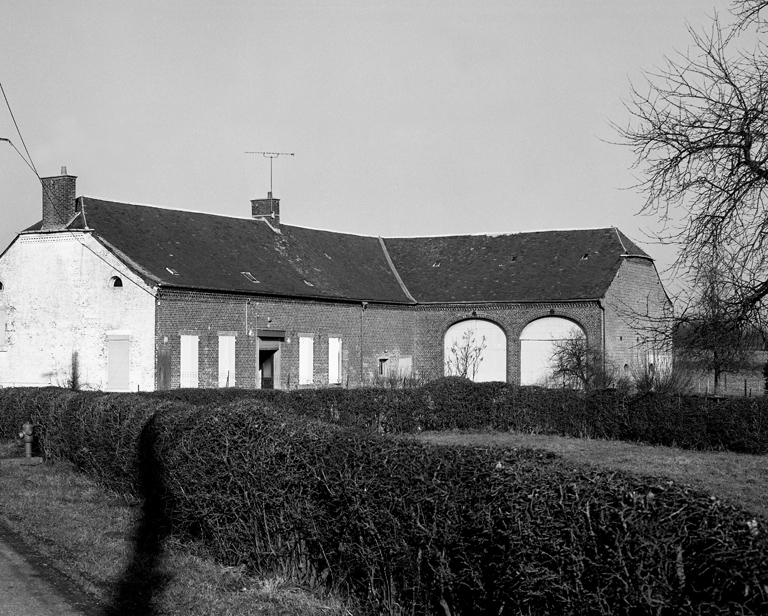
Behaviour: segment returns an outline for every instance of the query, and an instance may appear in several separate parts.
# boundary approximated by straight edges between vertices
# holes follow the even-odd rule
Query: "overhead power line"
[[[61,203],[59,196],[52,194],[51,190],[41,178],[35,166],[24,140],[11,108],[10,104],[1,83],[0,84],[0,90],[2,93],[8,109],[26,153],[26,157],[22,154],[11,140],[0,136],[0,141],[9,143],[36,176],[51,204],[64,222],[66,218],[66,208],[65,204]],[[68,232],[80,245],[113,269],[115,267],[90,247],[81,241],[80,237],[67,227],[64,227],[64,231]],[[138,283],[128,278],[128,281],[132,283],[147,294],[154,298],[153,294]]]

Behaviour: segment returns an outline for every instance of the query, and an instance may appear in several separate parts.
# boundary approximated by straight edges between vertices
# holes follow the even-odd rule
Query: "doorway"
[[[260,329],[258,332],[258,364],[257,387],[263,389],[281,389],[281,348],[285,338],[284,332],[278,330]]]
[[[275,356],[277,352],[276,350],[267,350],[259,349],[259,372],[261,385],[261,389],[275,389]]]

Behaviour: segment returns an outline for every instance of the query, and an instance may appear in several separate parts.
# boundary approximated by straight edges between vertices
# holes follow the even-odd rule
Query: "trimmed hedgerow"
[[[32,410],[35,405],[32,399],[44,390],[37,388],[0,388],[0,439],[12,439],[17,438],[24,423],[31,422],[32,418]]]
[[[219,406],[240,400],[257,400],[270,403],[279,409],[332,423],[355,427],[377,433],[414,433],[423,430],[487,430],[534,432],[569,436],[623,440],[701,450],[727,450],[756,454],[768,453],[768,398],[740,398],[720,399],[651,393],[633,397],[625,396],[614,391],[582,392],[513,386],[503,383],[476,383],[456,377],[447,377],[414,389],[390,389],[378,388],[350,389],[336,388],[295,390],[187,389],[125,395],[137,407],[151,409],[153,404],[177,403],[198,406]],[[59,406],[76,395],[80,411],[68,410],[75,422],[102,393],[87,392],[80,394],[54,388],[39,389],[0,389],[0,436],[14,437],[24,423],[54,408],[50,421],[55,423]]]
[[[370,613],[413,613],[646,614],[764,613],[768,608],[768,545],[763,528],[746,513],[700,493],[656,480],[570,467],[551,454],[541,452],[433,446],[341,428],[279,412],[267,404],[242,401],[220,409],[188,409],[155,416],[146,429],[155,468],[162,469],[158,483],[172,529],[200,537],[224,564],[245,564],[259,573],[280,571],[302,581],[327,583],[350,591]]]
[[[761,443],[763,406],[749,400],[733,405],[705,401],[714,418],[708,420],[689,398],[646,396],[633,403],[610,392],[590,396],[448,380],[423,389],[391,395],[385,390],[337,390],[258,394],[221,394],[247,398],[215,409],[218,394],[177,392],[169,395],[79,393],[58,389],[0,391],[0,404],[26,408],[30,419],[41,426],[44,452],[51,458],[67,458],[114,489],[137,494],[162,512],[156,523],[187,536],[200,537],[225,564],[246,564],[257,572],[282,572],[297,580],[346,588],[370,613],[455,613],[672,614],[765,613],[768,609],[768,555],[763,522],[703,494],[657,480],[569,467],[556,457],[542,452],[431,446],[409,440],[378,436],[374,432],[413,430],[423,426],[466,427],[475,419],[478,426],[518,425],[533,429],[589,431],[596,425],[623,438],[661,438],[686,418],[697,435],[716,428],[719,443],[735,443],[746,417],[752,419],[755,441],[743,442],[745,448]],[[459,419],[450,423],[450,397],[461,396]],[[697,448],[703,441],[685,438],[681,427],[672,437]],[[363,428],[354,430],[329,424],[326,419]],[[648,429],[656,421],[658,434]]]

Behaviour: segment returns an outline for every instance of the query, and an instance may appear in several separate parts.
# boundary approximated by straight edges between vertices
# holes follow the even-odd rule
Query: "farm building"
[[[475,379],[531,384],[545,381],[554,342],[577,331],[621,368],[654,361],[637,317],[659,315],[670,306],[651,257],[615,228],[425,237],[371,237],[281,224],[278,198],[253,199],[249,217],[235,217],[76,197],[76,178],[63,170],[61,175],[43,179],[42,220],[19,234],[0,256],[0,385],[65,385],[71,377],[75,358],[80,381],[87,387],[116,391],[195,387],[281,388],[359,385],[392,373],[442,376],[453,342],[470,339],[483,349]]]

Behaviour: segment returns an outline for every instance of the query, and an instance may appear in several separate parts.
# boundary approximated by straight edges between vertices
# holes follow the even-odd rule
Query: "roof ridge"
[[[614,226],[613,229],[620,244],[622,248],[624,254],[627,254],[628,252],[624,243],[621,237],[621,233],[619,232],[618,228]]]
[[[504,236],[527,235],[538,233],[561,233],[610,230],[616,227],[589,227],[585,228],[540,229],[523,231],[495,232],[457,233],[426,235],[390,236],[385,239],[430,239],[460,237],[495,237]]]
[[[388,264],[392,272],[406,296],[415,303],[419,303],[411,294],[399,274],[386,247],[384,239],[380,236],[378,236],[378,240]]]

